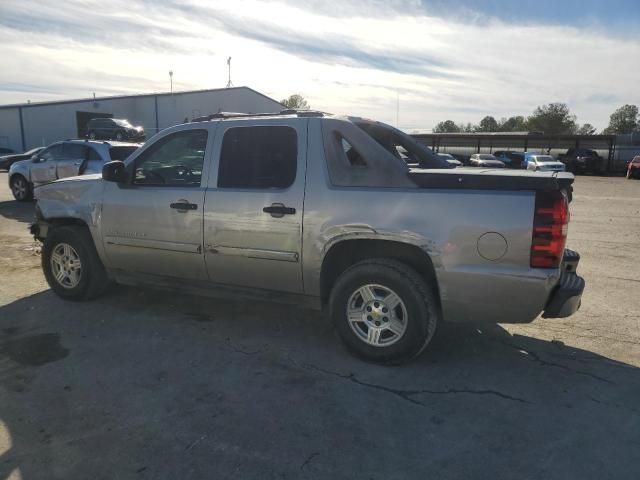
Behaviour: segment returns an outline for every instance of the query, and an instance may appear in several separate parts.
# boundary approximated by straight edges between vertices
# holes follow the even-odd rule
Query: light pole
[[[230,88],[232,87],[231,76],[231,57],[228,57],[227,59],[228,71],[228,82],[226,88]]]
[[[173,90],[172,83],[173,71],[170,70],[169,72],[170,82],[170,92],[172,96]]]

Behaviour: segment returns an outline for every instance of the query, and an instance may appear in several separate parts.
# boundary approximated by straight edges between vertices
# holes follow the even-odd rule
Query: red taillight
[[[570,217],[567,198],[563,192],[559,191],[537,192],[536,195],[530,263],[531,268],[557,268],[562,261]]]

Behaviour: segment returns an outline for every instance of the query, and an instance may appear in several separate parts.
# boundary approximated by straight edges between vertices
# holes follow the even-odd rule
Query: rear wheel
[[[31,200],[33,197],[33,186],[23,175],[16,174],[11,178],[10,183],[10,187],[13,195],[16,200],[22,202]]]
[[[359,263],[346,270],[338,279],[332,290],[330,298],[330,313],[336,328],[346,346],[355,354],[369,361],[391,364],[406,362],[420,354],[433,338],[439,318],[439,313],[434,292],[419,274],[403,263],[389,259],[371,259]]]
[[[74,300],[86,300],[94,298],[104,292],[109,282],[106,272],[99,258],[89,231],[85,227],[75,226],[65,226],[52,229],[44,241],[42,252],[42,267],[48,284],[57,295],[65,299]]]

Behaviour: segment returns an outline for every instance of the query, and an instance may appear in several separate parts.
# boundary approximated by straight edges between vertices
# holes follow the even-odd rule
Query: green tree
[[[498,123],[498,131],[505,132],[523,132],[528,131],[528,126],[524,117],[522,116],[514,116],[507,118],[502,118]]]
[[[568,106],[563,103],[549,103],[549,104],[537,107],[527,121],[528,126],[530,131],[540,131],[546,134],[574,134],[577,130],[576,116],[571,113]]]
[[[498,131],[498,123],[494,117],[488,115],[483,118],[476,129],[476,131],[483,132],[494,132]]]
[[[280,101],[280,103],[289,109],[303,110],[307,110],[310,108],[308,103],[302,95],[298,94],[294,94],[289,97]]]
[[[467,124],[461,123],[458,126],[460,130],[460,132],[468,133],[472,133],[478,130],[478,126],[473,124],[469,122],[465,123]]]
[[[606,134],[623,134],[630,133],[640,128],[640,119],[638,113],[638,106],[626,104],[618,109],[610,115],[610,119],[609,126],[602,132]]]
[[[596,128],[592,125],[588,123],[585,123],[578,129],[577,133],[580,135],[591,135],[595,134],[596,130]]]
[[[433,132],[436,133],[457,133],[461,131],[461,129],[454,121],[450,120],[445,120],[447,121],[440,122],[434,127]]]

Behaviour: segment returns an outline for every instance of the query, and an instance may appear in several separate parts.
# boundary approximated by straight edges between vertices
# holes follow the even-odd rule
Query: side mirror
[[[124,162],[120,161],[112,161],[104,164],[102,171],[102,176],[103,180],[111,182],[120,183],[125,183],[127,180],[127,174]]]

